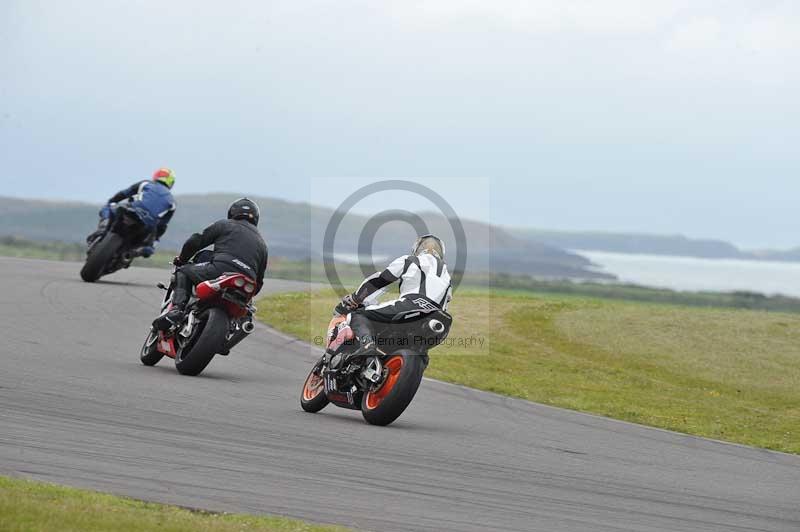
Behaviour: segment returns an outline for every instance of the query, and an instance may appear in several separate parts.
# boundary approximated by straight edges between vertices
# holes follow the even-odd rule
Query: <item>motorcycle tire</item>
[[[115,255],[123,244],[123,239],[115,233],[111,232],[105,234],[101,241],[96,243],[87,256],[85,263],[80,272],[80,276],[84,281],[89,283],[97,281],[104,273],[107,265]]]
[[[406,409],[413,399],[419,387],[426,366],[424,356],[412,351],[399,351],[383,359],[384,372],[385,376],[381,384],[375,389],[368,390],[363,396],[361,405],[362,415],[367,423],[374,425],[385,426],[395,421]]]
[[[154,366],[165,356],[157,349],[158,343],[158,338],[159,336],[157,331],[151,328],[151,329],[142,347],[140,354],[140,361],[146,366]]]
[[[225,311],[219,308],[211,308],[198,316],[198,322],[192,335],[183,346],[178,349],[175,359],[175,366],[179,373],[183,375],[194,376],[199,375],[207,366],[218,352],[224,349],[225,342],[230,326],[230,320]]]
[[[305,411],[311,413],[316,413],[326,407],[329,403],[325,390],[324,382],[322,378],[319,374],[319,370],[320,364],[318,363],[312,369],[304,383],[300,398],[301,408]]]

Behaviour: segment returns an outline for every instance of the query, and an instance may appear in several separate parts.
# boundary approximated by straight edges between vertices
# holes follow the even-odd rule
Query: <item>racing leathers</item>
[[[452,289],[451,278],[444,260],[428,253],[417,255],[405,255],[395,259],[385,270],[376,273],[366,279],[355,292],[345,297],[335,310],[339,314],[350,313],[348,318],[350,326],[363,347],[368,348],[374,341],[371,322],[391,323],[399,317],[411,317],[446,309],[452,298]],[[378,305],[378,300],[395,281],[399,281],[400,298]]]
[[[220,220],[209,226],[200,233],[193,234],[186,240],[176,262],[182,265],[175,272],[175,284],[172,299],[172,311],[166,315],[167,320],[172,322],[181,317],[187,303],[193,287],[200,282],[216,278],[225,273],[231,272],[242,273],[256,281],[256,293],[261,289],[267,265],[268,249],[256,226],[245,220],[233,219]],[[213,255],[203,254],[202,262],[188,263],[197,252],[213,244]],[[158,326],[164,326],[163,320]]]
[[[129,201],[128,207],[136,213],[145,228],[149,230],[149,235],[142,243],[139,253],[148,258],[154,251],[154,243],[164,234],[176,208],[176,204],[169,188],[160,182],[148,180],[144,180],[135,183],[129,187],[118,192],[108,200],[108,202],[99,213],[101,219],[97,230],[86,240],[90,243],[103,233],[114,215],[112,205],[125,200]]]

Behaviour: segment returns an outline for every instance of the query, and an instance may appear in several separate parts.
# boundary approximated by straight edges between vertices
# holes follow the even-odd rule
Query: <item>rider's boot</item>
[[[167,330],[176,325],[182,323],[185,316],[185,308],[189,298],[189,292],[191,288],[191,283],[187,276],[178,270],[175,275],[175,285],[172,297],[172,307],[168,311],[156,318],[153,322],[153,326],[158,330]]]
[[[355,338],[360,344],[358,348],[351,352],[344,355],[341,363],[345,363],[354,358],[376,350],[376,344],[374,339],[374,335],[369,318],[358,312],[350,314],[350,326],[353,331]]]
[[[155,235],[151,234],[150,236],[143,241],[139,247],[135,250],[135,254],[142,257],[147,258],[151,257],[155,252]]]

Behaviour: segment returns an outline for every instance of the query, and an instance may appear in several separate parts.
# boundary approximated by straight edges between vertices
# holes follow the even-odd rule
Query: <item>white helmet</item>
[[[412,249],[412,254],[416,256],[424,254],[430,254],[442,260],[445,258],[445,246],[441,239],[432,234],[427,234],[421,236],[416,240]]]

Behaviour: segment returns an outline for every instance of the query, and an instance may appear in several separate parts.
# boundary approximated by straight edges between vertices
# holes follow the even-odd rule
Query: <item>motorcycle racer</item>
[[[410,320],[437,310],[446,310],[452,298],[452,284],[445,260],[445,245],[436,235],[428,234],[419,237],[413,245],[411,254],[399,257],[390,263],[385,270],[376,273],[364,280],[357,290],[345,296],[335,309],[335,313],[341,315],[349,314],[348,318],[350,326],[363,349],[371,349],[374,344],[371,322],[392,323],[401,318]],[[390,285],[399,280],[400,298],[378,305],[377,300],[388,290]]]
[[[176,204],[171,192],[175,179],[173,171],[167,168],[160,168],[154,172],[151,180],[138,181],[129,187],[121,190],[111,197],[99,212],[100,218],[97,229],[87,239],[87,244],[92,245],[95,240],[105,232],[114,214],[114,205],[128,199],[131,210],[135,211],[144,226],[152,232],[143,242],[137,253],[145,257],[151,256],[155,250],[155,243],[166,231],[168,224],[176,209]]]
[[[152,325],[158,329],[164,330],[183,320],[185,309],[194,286],[203,281],[214,279],[227,272],[238,272],[256,280],[255,294],[261,289],[267,265],[268,249],[257,228],[260,216],[259,209],[255,202],[247,198],[241,198],[230,205],[226,219],[220,220],[209,226],[200,233],[193,234],[185,242],[175,263],[178,268],[175,273],[175,287],[172,299],[172,309],[155,319]],[[195,263],[188,263],[200,250],[214,244],[213,254],[202,253],[203,257],[195,257]]]

